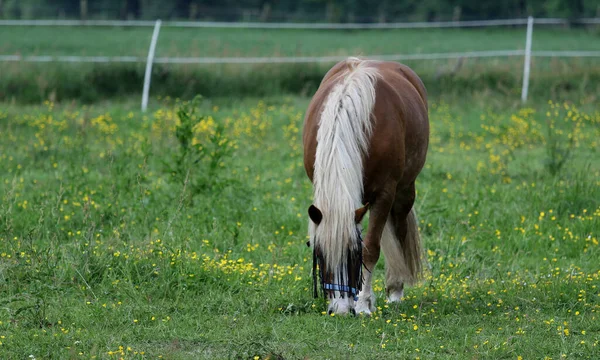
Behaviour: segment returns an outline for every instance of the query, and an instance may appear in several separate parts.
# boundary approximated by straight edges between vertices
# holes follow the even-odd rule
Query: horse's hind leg
[[[372,273],[379,258],[381,242],[381,238],[395,198],[395,184],[391,184],[383,190],[379,192],[371,205],[368,232],[364,241],[363,254],[363,280],[362,289],[359,295],[355,310],[358,313],[370,314],[376,310],[376,299],[372,287]]]
[[[386,291],[389,303],[399,301],[403,296],[404,278],[408,272],[400,243],[395,233],[394,223],[399,221],[392,221],[392,214],[387,222],[385,227],[381,245],[384,254],[386,267]]]
[[[382,239],[382,246],[386,263],[386,290],[389,302],[395,302],[400,301],[403,296],[404,283],[412,283],[416,281],[420,271],[420,261],[421,253],[417,222],[413,207],[415,196],[415,191],[414,182],[407,187],[397,189],[396,198],[391,211],[389,219],[386,225]]]

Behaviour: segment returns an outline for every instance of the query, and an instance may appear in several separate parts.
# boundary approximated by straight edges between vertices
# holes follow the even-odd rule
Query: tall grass
[[[176,97],[188,99],[200,94],[206,97],[258,97],[284,94],[306,96],[313,94],[331,64],[296,64],[284,65],[267,64],[259,65],[155,65],[153,69],[151,92],[152,97]],[[83,103],[140,96],[144,77],[144,65],[117,64],[103,65],[75,64],[41,64],[5,63],[0,65],[0,101],[20,103],[39,103],[48,99],[59,102],[76,100]],[[417,62],[405,62],[413,67],[424,81],[429,93],[434,96],[469,96],[475,93],[488,93],[492,96],[519,98],[522,80],[522,59],[513,58],[490,60],[463,60],[458,67],[457,61]],[[535,59],[531,76],[530,95],[533,99],[588,99],[600,93],[600,69],[593,60],[555,60]]]

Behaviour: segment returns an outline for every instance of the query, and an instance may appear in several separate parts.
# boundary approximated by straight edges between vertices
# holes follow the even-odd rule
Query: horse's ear
[[[316,206],[312,205],[311,205],[308,210],[308,213],[311,220],[317,225],[318,225],[321,223],[323,216],[321,212]]]
[[[362,221],[368,209],[369,205],[369,203],[368,203],[363,206],[363,207],[356,210],[355,211],[355,223],[358,224]]]

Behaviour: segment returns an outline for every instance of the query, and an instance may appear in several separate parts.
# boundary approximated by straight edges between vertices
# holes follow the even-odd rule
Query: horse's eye
[[[309,247],[310,247],[310,240],[306,242],[306,246]]]

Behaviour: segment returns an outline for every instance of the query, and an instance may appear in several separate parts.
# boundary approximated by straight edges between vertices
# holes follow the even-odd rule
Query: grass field
[[[238,57],[263,56],[304,56],[398,54],[478,51],[485,50],[512,50],[523,49],[525,45],[525,28],[441,29],[416,29],[347,31],[231,29],[187,29],[166,27],[161,30],[157,47],[157,56]],[[146,56],[153,28],[43,27],[0,27],[0,53],[7,55],[19,54],[30,55]],[[581,29],[565,29],[539,26],[534,31],[533,50],[600,50],[597,31]]]
[[[161,30],[156,55],[160,57],[218,57],[323,56],[328,55],[347,56],[457,52],[489,50],[516,50],[525,48],[525,28],[372,30],[368,31],[255,30],[249,29],[186,29],[165,27]],[[100,100],[111,100],[140,95],[142,87],[145,67],[143,63],[96,64],[1,62],[0,67],[0,101],[19,103],[39,103],[45,100],[91,103]],[[307,96],[313,92],[331,63],[324,64],[194,65],[156,64],[153,70],[151,95],[190,98],[198,93],[208,97],[257,97],[281,95]],[[146,58],[152,28],[30,27],[13,27],[0,27],[0,55],[135,56]],[[488,91],[518,98],[522,83],[523,57],[497,58],[425,61],[407,61],[423,78],[430,93],[437,95],[450,93],[461,96]],[[577,100],[600,92],[600,69],[597,58],[549,58],[535,57],[532,62],[530,96],[538,100]],[[597,29],[545,27],[540,25],[534,29],[533,50],[600,50]]]
[[[220,102],[204,100],[193,114],[189,104],[167,102],[146,116],[125,105],[57,105],[31,106],[3,105],[0,116],[0,358],[79,358],[176,359],[199,358],[289,359],[351,358],[430,359],[598,359],[600,355],[600,165],[599,161],[600,115],[594,102],[566,103],[533,102],[528,106],[483,95],[450,103],[434,100],[430,107],[432,134],[428,162],[418,181],[417,207],[429,266],[424,282],[408,289],[403,303],[391,306],[384,302],[383,257],[374,275],[379,310],[371,317],[332,317],[325,314],[324,300],[311,298],[311,252],[306,247],[307,208],[311,202],[311,187],[302,168],[300,133],[308,98],[273,98]]]

